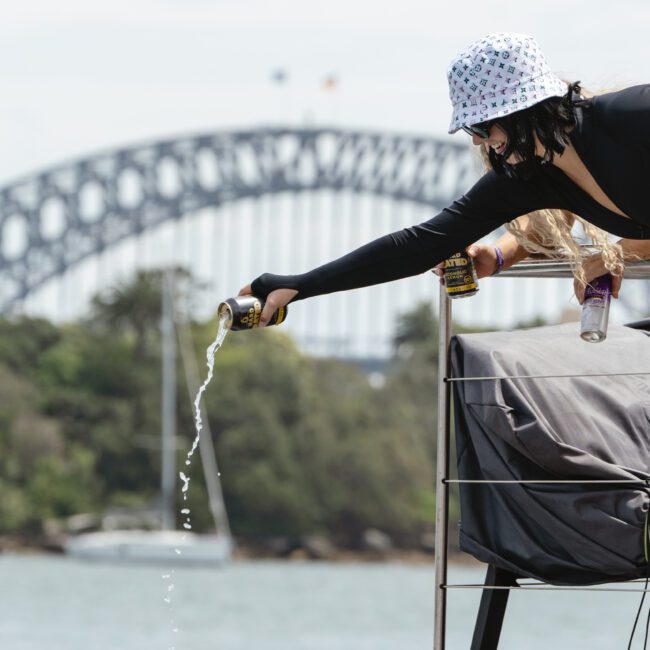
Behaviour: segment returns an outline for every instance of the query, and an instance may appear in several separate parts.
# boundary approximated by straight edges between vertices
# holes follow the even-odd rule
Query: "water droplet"
[[[183,482],[182,491],[184,494],[189,488],[189,486],[190,478],[185,476],[186,475],[182,472],[179,473],[180,478]]]
[[[169,592],[173,591],[175,587],[174,584],[170,584],[167,589],[168,589],[168,593]]]
[[[183,508],[181,511],[182,514],[190,514],[190,509],[186,508]]]
[[[165,580],[170,578],[172,576],[169,574],[163,574],[162,577],[162,579],[166,579]]]
[[[187,523],[184,523],[183,526],[185,529],[190,529],[192,528],[191,524]]]
[[[167,597],[163,598],[164,602],[169,603],[167,604],[171,603],[171,598]]]
[[[181,554],[181,550],[177,548],[176,547],[175,552],[178,556],[179,555]]]

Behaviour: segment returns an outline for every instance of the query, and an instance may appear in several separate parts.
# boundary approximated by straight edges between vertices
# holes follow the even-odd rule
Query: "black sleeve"
[[[597,96],[593,100],[594,110],[599,122],[603,123],[611,133],[618,133],[630,138],[632,142],[638,142],[650,147],[650,84],[633,86],[620,91]]]
[[[482,177],[470,191],[436,216],[425,222],[379,238],[336,260],[303,274],[287,276],[265,273],[252,283],[253,294],[264,297],[279,287],[299,290],[295,300],[392,281],[424,272],[484,236],[504,223],[524,214],[542,208],[544,203],[539,191],[533,185],[516,178],[509,178],[490,172]]]

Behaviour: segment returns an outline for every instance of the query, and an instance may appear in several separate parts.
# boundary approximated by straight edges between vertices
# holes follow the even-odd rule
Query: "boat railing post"
[[[448,297],[445,286],[440,285],[439,296],[438,343],[437,433],[436,490],[435,566],[434,650],[445,650],[446,616],[447,550],[448,542],[448,485],[447,481],[449,466],[449,440],[450,384],[446,381],[449,371],[449,345],[451,333],[451,301]]]

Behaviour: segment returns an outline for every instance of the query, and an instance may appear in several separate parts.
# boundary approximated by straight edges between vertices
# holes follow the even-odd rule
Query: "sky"
[[[466,0],[462,3],[368,0],[142,0],[22,0],[4,8],[0,21],[0,58],[4,82],[0,112],[0,186],[64,161],[138,142],[184,134],[276,124],[378,129],[445,137],[450,113],[445,72],[449,60],[470,42],[489,32],[519,31],[536,37],[555,73],[597,90],[650,81],[650,47],[646,32],[650,21],[650,4],[645,0],[599,3],[592,0],[504,0],[495,3]],[[279,86],[271,81],[275,70],[285,70],[287,81]],[[330,76],[338,80],[335,89],[325,90],[322,83]]]

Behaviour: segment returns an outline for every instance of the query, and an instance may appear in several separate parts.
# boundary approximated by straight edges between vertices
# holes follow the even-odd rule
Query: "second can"
[[[472,258],[465,252],[460,252],[453,255],[444,262],[444,277],[447,293],[450,298],[462,298],[471,296],[477,293],[479,289],[476,272]]]

